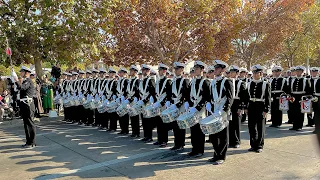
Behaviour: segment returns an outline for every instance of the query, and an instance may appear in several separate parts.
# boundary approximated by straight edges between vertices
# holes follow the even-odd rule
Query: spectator
[[[4,90],[0,97],[0,124],[2,123],[5,112],[5,110],[9,110],[7,111],[11,114],[9,115],[12,116],[13,110],[8,104],[9,104],[10,98],[8,95],[8,90]]]
[[[61,75],[61,71],[60,64],[58,63],[56,63],[56,65],[52,67],[51,73],[51,77],[55,78],[56,81],[59,81]]]
[[[3,93],[7,88],[7,84],[5,80],[1,78],[3,77],[0,77],[0,78],[0,94],[4,94]]]
[[[42,114],[44,111],[42,107],[41,94],[41,84],[39,80],[35,78],[37,77],[36,76],[35,72],[32,72],[32,74],[30,76],[31,79],[34,84],[35,89],[35,93],[33,98],[35,105],[35,117],[39,118],[41,117],[40,114]]]

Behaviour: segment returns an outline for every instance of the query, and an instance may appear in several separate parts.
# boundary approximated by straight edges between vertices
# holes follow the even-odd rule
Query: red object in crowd
[[[10,47],[7,47],[6,49],[6,53],[9,57],[10,56],[12,55],[12,51]]]

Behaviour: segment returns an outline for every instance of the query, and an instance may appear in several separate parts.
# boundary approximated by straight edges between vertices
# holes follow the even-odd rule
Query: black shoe
[[[160,146],[160,148],[164,148],[167,147],[167,143],[162,143]]]
[[[92,124],[87,123],[89,124],[85,124],[85,126],[90,126]]]
[[[255,149],[251,147],[251,148],[247,150],[250,152],[252,152],[257,151]]]
[[[218,161],[214,162],[214,165],[221,165],[226,161],[222,160],[216,160]]]
[[[257,148],[256,153],[262,153],[264,151],[262,149],[258,149]]]
[[[291,130],[296,130],[298,129],[292,128],[288,129]]]
[[[82,122],[78,122],[78,125],[82,125],[83,123]]]
[[[124,134],[124,132],[120,131],[122,132],[117,133],[120,135]]]
[[[153,139],[147,139],[145,142],[145,143],[149,143],[153,141]]]
[[[153,145],[159,145],[161,144],[157,141],[158,142],[153,143]]]
[[[111,132],[112,130],[111,129],[107,129],[107,132]]]
[[[286,124],[293,124],[293,122],[288,122],[290,121],[286,122]]]
[[[131,135],[130,136],[130,137],[135,138],[137,136],[133,134]]]
[[[175,146],[169,149],[173,151],[174,151],[180,148]]]
[[[145,141],[149,139],[145,137],[146,138],[141,139],[141,141]]]
[[[306,125],[306,127],[315,127],[312,125],[308,125],[310,124]]]
[[[28,148],[35,147],[37,145],[35,144],[31,144],[33,145],[28,144],[24,144],[23,146],[22,144],[22,148]]]
[[[240,146],[239,144],[236,145],[231,147],[236,149],[240,148]]]
[[[267,122],[272,122],[271,118],[270,120],[267,120]]]
[[[213,163],[217,161],[217,159],[215,158],[210,158],[208,161],[208,162]]]
[[[200,153],[193,152],[189,152],[187,155],[191,157],[195,156]]]
[[[92,127],[96,127],[98,125],[96,124],[92,124]]]
[[[211,141],[209,139],[204,142],[208,143],[211,143]]]
[[[295,130],[297,131],[302,131],[302,128],[298,128],[298,129]]]
[[[275,125],[271,125],[268,127],[278,127]]]

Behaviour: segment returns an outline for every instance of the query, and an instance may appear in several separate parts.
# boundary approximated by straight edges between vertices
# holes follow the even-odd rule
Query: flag
[[[10,56],[12,55],[12,51],[10,47],[7,47],[6,49],[6,53],[9,57]]]

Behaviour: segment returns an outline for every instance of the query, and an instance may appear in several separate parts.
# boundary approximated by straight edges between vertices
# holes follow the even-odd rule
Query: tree
[[[307,57],[308,59],[309,57],[311,66],[320,66],[319,60],[320,56],[319,57],[320,47],[320,32],[319,28],[320,24],[320,3],[318,2],[313,4],[308,11],[306,11],[299,16],[301,24],[301,28],[293,32],[291,36],[286,39],[283,43],[282,50],[279,54],[280,60],[282,64],[288,66],[286,67],[291,67],[295,65],[302,64],[306,64]]]
[[[5,41],[5,37],[9,38],[11,48],[13,49],[13,57],[14,64],[29,63],[34,63],[38,75],[42,77],[42,62],[47,61],[51,62],[58,61],[72,65],[80,61],[97,60],[92,58],[91,52],[86,49],[91,49],[94,43],[98,43],[104,39],[99,31],[99,26],[98,15],[95,11],[99,8],[96,4],[96,1],[86,0],[72,1],[58,0],[40,1],[32,0],[28,1],[12,0],[2,0],[0,3],[0,43],[2,61],[7,67],[9,63],[8,59],[3,54],[6,46]],[[105,8],[113,1],[109,1],[102,6]]]
[[[241,30],[237,38],[233,39],[234,51],[235,53],[231,56],[232,61],[250,68],[253,63],[266,62],[270,64],[276,60],[277,53],[281,50],[282,42],[291,35],[293,30],[301,28],[301,24],[298,17],[304,11],[313,3],[313,0],[279,0],[273,1],[257,0],[255,1],[251,1],[244,3],[243,7],[240,12],[241,18]]]
[[[217,58],[228,59],[232,47],[230,43],[237,31],[236,23],[237,19],[237,10],[241,4],[238,0],[229,1],[219,0],[186,0],[182,1],[162,0],[134,0],[130,1],[120,1],[113,10],[114,14],[114,19],[112,35],[115,43],[114,52],[115,59],[122,65],[128,65],[133,62],[155,64],[160,62],[167,63],[171,63],[174,61],[186,61],[197,58],[209,63],[213,58]]]

